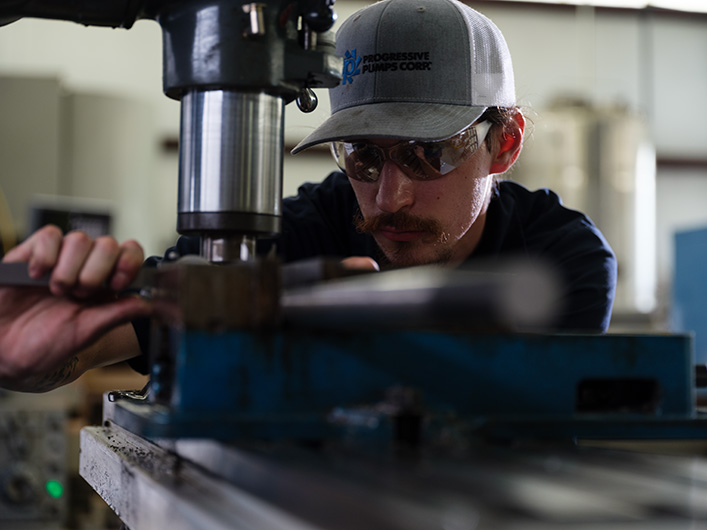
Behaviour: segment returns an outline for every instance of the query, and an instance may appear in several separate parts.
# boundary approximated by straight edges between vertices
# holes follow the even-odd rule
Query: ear
[[[520,153],[522,146],[523,134],[525,126],[525,121],[521,112],[517,111],[512,118],[514,122],[511,126],[504,129],[496,140],[498,144],[490,169],[490,174],[501,174],[507,171],[514,164]]]

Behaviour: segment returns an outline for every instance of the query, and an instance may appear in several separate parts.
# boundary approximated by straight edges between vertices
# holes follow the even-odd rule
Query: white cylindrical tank
[[[647,314],[655,310],[657,278],[656,263],[656,160],[654,148],[648,137],[647,126],[640,115],[621,106],[597,107],[575,102],[564,102],[537,114],[533,133],[528,139],[512,178],[532,189],[548,188],[559,194],[566,206],[586,213],[602,231],[616,253],[618,261],[618,282],[614,310],[615,314]]]

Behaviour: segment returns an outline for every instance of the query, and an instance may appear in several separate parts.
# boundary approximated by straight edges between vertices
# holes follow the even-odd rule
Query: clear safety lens
[[[491,122],[485,121],[471,126],[453,137],[439,141],[427,142],[414,140],[401,142],[387,148],[376,145],[367,141],[353,142],[336,141],[331,144],[332,154],[337,164],[350,178],[364,182],[376,182],[386,160],[390,159],[406,171],[409,176],[417,180],[431,180],[442,177],[458,167],[471,157],[485,138],[491,126]]]

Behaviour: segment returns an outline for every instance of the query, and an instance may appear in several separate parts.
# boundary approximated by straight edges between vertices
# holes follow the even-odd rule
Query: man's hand
[[[50,288],[0,288],[0,385],[10,389],[30,391],[45,391],[73,380],[96,363],[78,356],[80,351],[94,343],[109,330],[136,317],[149,315],[151,309],[149,303],[137,297],[116,297],[114,293],[127,287],[137,274],[145,257],[141,248],[134,240],[119,244],[113,238],[103,237],[93,240],[81,232],[73,232],[63,236],[60,230],[52,225],[39,230],[5,256],[4,262],[27,262],[30,277],[37,278],[50,273]]]

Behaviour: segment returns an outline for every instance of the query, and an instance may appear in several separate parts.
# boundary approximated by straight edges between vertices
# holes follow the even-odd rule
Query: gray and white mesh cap
[[[493,22],[478,12],[455,0],[385,0],[362,9],[345,21],[337,33],[337,53],[344,58],[342,82],[330,91],[332,116],[294,148],[293,153],[323,142],[364,138],[386,138],[438,140],[453,136],[475,121],[489,106],[511,107],[516,104],[513,72],[510,54],[503,35]]]

